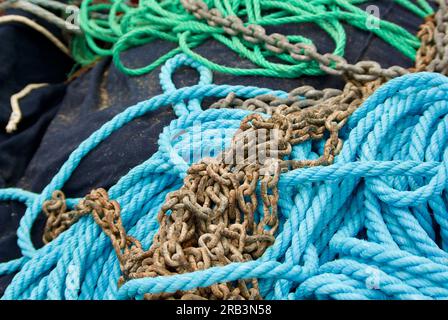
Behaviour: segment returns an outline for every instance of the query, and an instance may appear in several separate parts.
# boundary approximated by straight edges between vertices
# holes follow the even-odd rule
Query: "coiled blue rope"
[[[280,193],[279,205],[280,227],[274,244],[256,261],[236,263],[187,274],[130,280],[118,289],[119,264],[109,240],[89,216],[83,218],[48,245],[36,250],[30,240],[30,231],[44,201],[49,199],[54,190],[62,188],[85,155],[114,132],[137,117],[168,104],[174,105],[178,118],[165,128],[159,138],[159,150],[145,162],[132,169],[109,190],[110,197],[120,202],[124,226],[129,234],[139,239],[146,250],[158,228],[157,213],[167,193],[180,187],[186,170],[193,160],[185,155],[193,147],[192,154],[201,154],[211,146],[222,147],[229,143],[231,135],[224,135],[216,141],[217,134],[226,130],[234,132],[248,112],[242,110],[220,109],[200,110],[201,100],[206,97],[223,97],[232,91],[244,98],[268,93],[286,97],[284,92],[252,87],[212,85],[210,72],[182,56],[176,56],[162,69],[161,82],[165,93],[131,107],[102,126],[74,151],[49,184],[39,195],[16,189],[0,189],[0,201],[12,200],[24,202],[28,207],[18,230],[18,241],[23,257],[0,265],[0,274],[17,272],[2,299],[141,299],[144,293],[172,292],[245,278],[259,278],[262,297],[269,299],[448,299],[448,212],[447,208],[448,112],[448,79],[440,74],[423,73],[407,75],[391,81],[379,89],[352,115],[342,133],[345,143],[334,164],[330,166],[295,170],[282,175],[279,183]],[[177,90],[171,82],[171,73],[182,64],[190,65],[199,71],[202,84]],[[316,159],[322,152],[323,142],[307,142],[294,147],[291,159]],[[77,199],[69,199],[69,204],[75,204]]]

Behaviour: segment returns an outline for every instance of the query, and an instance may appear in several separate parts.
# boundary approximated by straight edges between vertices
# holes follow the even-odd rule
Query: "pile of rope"
[[[403,28],[393,23],[379,19],[356,5],[368,2],[367,0],[354,1],[342,0],[308,1],[302,0],[286,1],[234,0],[215,1],[211,0],[172,0],[166,1],[146,0],[134,1],[118,0],[110,1],[84,0],[80,8],[80,25],[85,35],[85,41],[77,41],[72,47],[74,56],[88,56],[86,49],[93,51],[98,56],[112,56],[117,68],[128,75],[140,75],[151,71],[179,53],[184,53],[205,66],[215,71],[240,75],[256,75],[294,78],[303,75],[318,75],[323,73],[316,60],[303,60],[300,53],[305,45],[313,46],[312,40],[298,34],[290,35],[272,34],[267,37],[265,28],[274,27],[279,25],[312,23],[324,31],[334,42],[333,54],[339,57],[343,57],[346,47],[346,33],[342,24],[349,24],[359,29],[372,32],[411,59],[415,59],[416,50],[420,47],[419,40]],[[145,66],[125,66],[121,60],[121,53],[132,47],[154,42],[160,40],[174,43],[176,47]],[[217,41],[253,64],[254,68],[237,68],[218,64],[193,50],[209,40]],[[396,0],[396,3],[423,18],[434,12],[426,0],[414,2],[409,0]],[[286,42],[290,43],[286,49],[281,45]],[[373,23],[379,26],[372,28]]]
[[[314,298],[358,299],[448,299],[446,193],[448,168],[447,149],[448,78],[440,74],[424,72],[413,74],[399,67],[385,69],[373,62],[362,62],[352,65],[334,55],[321,55],[311,46],[301,46],[300,51],[285,38],[278,38],[275,46],[303,60],[315,63],[322,71],[343,76],[347,83],[343,91],[328,89],[319,91],[309,87],[300,87],[289,93],[251,87],[211,85],[211,71],[185,55],[179,55],[167,61],[161,72],[161,84],[166,93],[131,107],[105,124],[78,147],[44,190],[39,195],[18,189],[0,189],[0,200],[23,201],[28,207],[18,230],[19,245],[24,257],[0,265],[0,274],[18,271],[3,298],[10,299],[102,299],[125,298],[293,299]],[[150,159],[133,169],[109,190],[95,189],[83,199],[67,199],[60,190],[84,157],[111,134],[133,119],[167,104],[172,104],[178,118],[164,129],[159,139],[159,149]],[[436,15],[427,19],[419,34],[422,40],[414,70],[446,72],[448,63],[448,13],[446,1],[442,1]],[[223,26],[225,33],[235,36],[246,34],[247,28],[211,12],[201,1],[195,1],[188,9],[201,18]],[[199,85],[176,89],[171,79],[172,73],[181,65],[189,65],[200,72]],[[48,217],[44,238],[46,245],[36,251],[29,236],[33,222],[43,209]],[[205,97],[223,98],[204,111],[200,106]],[[220,152],[214,157],[203,157],[209,147]],[[191,161],[190,154],[201,155],[198,162]],[[218,138],[226,128],[233,133]],[[255,41],[264,41],[262,33]]]

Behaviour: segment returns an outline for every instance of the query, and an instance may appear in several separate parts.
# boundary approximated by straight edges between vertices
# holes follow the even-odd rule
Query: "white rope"
[[[42,34],[64,53],[68,56],[71,57],[70,51],[66,45],[64,44],[48,30],[34,21],[26,17],[17,15],[8,15],[0,17],[0,24],[7,23],[13,23],[15,22],[24,24],[32,28]]]
[[[42,7],[37,4],[43,5],[42,1],[36,1],[36,4],[33,3],[26,0],[16,0],[14,1],[7,1],[0,4],[0,9],[4,10],[10,8],[16,9],[20,9],[31,13],[55,25],[61,29],[69,32],[77,34],[81,34],[82,32],[80,28],[76,28],[68,27],[67,21]],[[52,7],[50,6],[55,5],[51,2],[46,4],[47,7]]]
[[[17,15],[9,15],[5,16],[0,16],[0,24],[13,23],[21,23],[30,27],[40,33],[53,43],[53,44],[69,57],[71,56],[68,47],[64,45],[61,41],[45,28],[34,21],[26,17]],[[17,126],[21,119],[22,115],[18,101],[25,96],[30,92],[35,89],[36,89],[48,84],[31,84],[26,86],[23,90],[11,96],[11,104],[12,112],[10,118],[6,127],[6,132],[11,133],[17,130]]]
[[[33,90],[49,85],[46,83],[39,83],[35,84],[29,84],[23,89],[19,92],[11,96],[10,100],[11,104],[12,112],[6,127],[6,133],[12,133],[17,130],[17,126],[22,118],[22,114],[19,103],[19,100],[23,98],[27,95]]]
[[[62,29],[72,32],[76,32],[76,30],[66,28],[66,22],[52,13],[38,6],[40,2],[35,0],[36,4],[30,3],[26,1],[18,0],[8,2],[0,3],[0,10],[3,10],[7,8],[21,9],[34,14],[56,25]],[[13,23],[20,23],[28,26],[43,35],[65,54],[70,57],[71,57],[70,51],[68,47],[48,30],[41,25],[27,17],[18,15],[7,15],[0,17],[0,24]],[[17,127],[22,118],[22,112],[18,101],[34,90],[49,85],[46,83],[39,83],[37,84],[29,84],[19,92],[11,96],[10,101],[12,111],[8,122],[6,126],[6,133],[12,133],[17,130]],[[50,7],[53,3],[47,3]]]

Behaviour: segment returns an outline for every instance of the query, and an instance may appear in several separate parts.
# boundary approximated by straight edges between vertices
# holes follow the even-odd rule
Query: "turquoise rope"
[[[52,192],[63,187],[83,158],[109,136],[134,119],[167,104],[174,105],[178,118],[165,127],[159,138],[159,150],[146,161],[132,169],[108,190],[111,197],[120,203],[124,225],[129,234],[139,239],[147,250],[158,228],[157,214],[168,192],[178,189],[188,167],[194,159],[185,156],[192,147],[194,154],[202,154],[210,148],[228,145],[231,137],[249,111],[226,109],[199,110],[204,97],[225,97],[230,91],[246,98],[268,93],[286,98],[285,92],[242,86],[212,85],[209,71],[180,54],[168,61],[160,77],[165,93],[128,108],[97,130],[74,151],[42,193],[36,194],[17,189],[0,189],[0,200],[23,201],[28,207],[18,230],[18,244],[24,256],[20,259],[0,264],[0,274],[17,272],[2,299],[141,299],[144,293],[172,292],[245,278],[259,278],[261,295],[267,299],[448,299],[448,218],[447,214],[448,134],[448,79],[440,74],[423,73],[407,75],[391,81],[376,91],[351,117],[341,133],[345,143],[334,164],[330,166],[294,170],[281,175],[279,207],[280,228],[275,242],[260,259],[179,275],[131,280],[118,289],[117,281],[121,273],[118,261],[108,238],[89,216],[84,217],[48,245],[35,250],[30,237],[30,231],[44,201],[50,198]],[[176,90],[170,75],[181,65],[190,65],[200,73],[201,84]],[[291,159],[316,159],[323,151],[323,141],[313,141],[293,147]],[[216,135],[225,132],[219,140]]]

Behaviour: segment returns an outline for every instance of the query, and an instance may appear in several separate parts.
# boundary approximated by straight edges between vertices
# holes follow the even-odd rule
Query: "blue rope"
[[[407,75],[391,81],[376,91],[350,118],[342,133],[344,145],[333,166],[293,170],[281,175],[279,207],[280,228],[275,242],[260,259],[171,276],[130,280],[118,289],[117,282],[121,272],[118,261],[109,239],[89,216],[84,217],[49,244],[36,250],[30,239],[30,231],[44,201],[50,198],[53,191],[62,188],[84,157],[111,134],[134,119],[167,104],[173,105],[178,118],[165,127],[159,138],[159,150],[145,162],[132,169],[108,190],[110,197],[119,202],[124,226],[130,235],[140,240],[144,248],[148,249],[158,228],[157,214],[168,192],[178,189],[188,167],[194,160],[188,150],[197,155],[208,152],[209,148],[226,146],[248,111],[227,109],[200,110],[201,101],[206,97],[223,97],[232,91],[244,99],[266,93],[286,97],[285,92],[249,87],[211,84],[211,72],[181,55],[167,62],[160,77],[165,93],[126,109],[95,132],[75,150],[43,191],[37,194],[17,189],[0,189],[0,201],[21,201],[28,206],[18,230],[18,242],[23,258],[0,264],[0,274],[17,272],[2,299],[141,299],[144,293],[172,292],[245,278],[258,278],[262,297],[270,299],[448,299],[448,224],[447,205],[448,79],[440,74],[423,73]],[[171,80],[172,73],[181,65],[191,66],[200,73],[200,85],[176,89]],[[323,142],[311,141],[294,146],[291,159],[316,159],[322,152]],[[228,131],[217,139],[216,134]],[[69,199],[70,206],[78,199]]]

